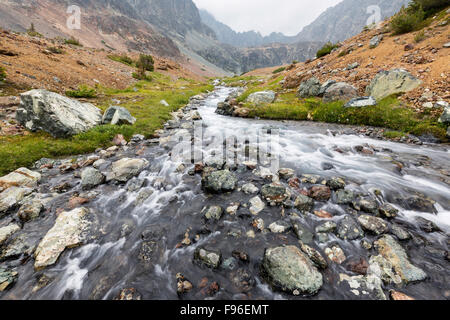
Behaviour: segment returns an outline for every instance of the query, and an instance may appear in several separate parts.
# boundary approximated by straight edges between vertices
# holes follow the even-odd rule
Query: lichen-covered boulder
[[[323,101],[325,102],[340,101],[348,101],[350,100],[358,97],[358,92],[356,88],[349,84],[344,82],[339,82],[330,86],[325,92],[323,96]]]
[[[207,192],[215,193],[219,193],[230,192],[236,189],[237,183],[237,178],[233,173],[228,170],[222,170],[218,171],[214,171],[210,173],[205,175],[202,180],[202,184],[204,188]]]
[[[319,291],[323,284],[323,279],[322,275],[316,268],[310,260],[300,249],[295,246],[279,247],[266,249],[261,267],[262,275],[274,288],[281,290],[294,295],[307,294],[313,295]]]
[[[315,77],[311,77],[311,78],[301,83],[298,90],[297,95],[300,99],[301,98],[315,97],[319,95],[321,87],[320,81],[316,78]]]
[[[403,69],[395,69],[388,71],[382,71],[378,73],[367,88],[365,93],[375,98],[376,100],[380,100],[388,96],[395,94],[408,92],[416,88],[421,85],[422,81],[418,79],[412,75],[407,71]]]
[[[85,132],[100,124],[102,115],[100,109],[91,104],[77,101],[46,90],[36,89],[21,94],[21,103],[19,108],[16,113],[16,118],[19,123],[31,131],[44,131],[49,133],[55,137],[65,137]]]
[[[260,92],[251,93],[247,99],[247,103],[248,102],[255,104],[271,103],[275,101],[276,95],[274,91],[262,91]]]

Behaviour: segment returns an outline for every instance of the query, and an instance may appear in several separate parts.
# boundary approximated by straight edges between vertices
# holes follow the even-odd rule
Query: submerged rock
[[[336,197],[336,203],[339,204],[351,204],[354,200],[355,196],[353,192],[349,190],[339,190],[335,193]]]
[[[45,131],[56,137],[66,137],[88,131],[101,123],[101,110],[91,104],[79,102],[49,91],[39,89],[29,91],[21,94],[21,102],[20,107],[16,113],[16,118],[19,123],[31,131]]]
[[[261,199],[261,198],[257,196],[249,200],[250,208],[249,207],[250,212],[254,215],[258,215],[259,213],[263,211],[266,205],[265,204]]]
[[[194,260],[198,263],[202,264],[210,268],[216,269],[221,265],[222,255],[220,252],[216,251],[207,250],[203,248],[197,248],[194,253]]]
[[[401,245],[397,243],[393,237],[389,235],[382,236],[382,238],[375,242],[375,246],[378,251],[382,257],[386,259],[392,265],[395,272],[402,280],[405,284],[406,283],[425,280],[427,276],[425,272],[419,268],[411,264],[405,251]]]
[[[268,229],[273,233],[283,233],[287,232],[291,229],[291,225],[288,222],[284,221],[280,220],[282,221],[277,221],[269,225]]]
[[[35,252],[35,262],[34,266],[36,270],[40,270],[50,265],[55,264],[61,253],[67,248],[72,248],[81,245],[85,239],[84,234],[89,224],[87,217],[89,213],[89,210],[85,208],[78,208],[71,211],[66,211],[59,214],[53,227],[46,234],[39,244]]]
[[[261,190],[262,197],[270,203],[280,204],[281,203],[286,200],[289,196],[286,187],[285,187],[281,185],[272,183],[273,184],[264,185]]]
[[[364,229],[378,235],[388,232],[389,228],[388,225],[383,219],[367,215],[362,215],[358,217],[359,224],[360,223]]]
[[[314,205],[314,201],[313,199],[306,196],[300,194],[296,199],[295,202],[295,207],[302,212],[309,212],[313,209]]]
[[[338,237],[342,239],[343,240],[355,240],[360,238],[364,236],[364,232],[355,220],[349,216],[345,216],[339,223],[338,225],[337,232]]]
[[[276,248],[266,249],[262,264],[262,274],[272,286],[276,288],[294,295],[307,294],[312,295],[317,293],[323,285],[323,279],[322,275],[316,268],[306,255],[298,248],[294,246],[286,246]]]
[[[18,276],[18,274],[16,271],[8,269],[5,268],[0,266],[0,292],[3,292],[15,282]]]
[[[12,235],[21,229],[20,226],[14,223],[13,223],[1,228],[0,229],[0,245],[1,245]]]
[[[372,297],[378,300],[387,300],[387,299],[382,288],[382,281],[377,276],[371,275],[365,276],[361,275],[352,277],[344,274],[340,274],[340,279],[338,283],[347,282],[351,290],[350,290],[354,295],[363,299]]]
[[[25,196],[29,195],[32,191],[30,188],[11,187],[0,193],[0,217],[4,214],[11,210],[15,208],[19,205],[19,202],[23,200]]]
[[[205,208],[203,211],[204,216],[206,220],[220,220],[223,214],[223,209],[219,206],[212,206]]]

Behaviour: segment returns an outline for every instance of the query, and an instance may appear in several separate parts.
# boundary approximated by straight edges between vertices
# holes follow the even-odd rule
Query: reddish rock
[[[362,258],[358,260],[353,260],[348,263],[347,265],[347,269],[355,273],[363,275],[366,275],[369,267],[369,265],[367,261],[364,259]]]
[[[325,186],[313,186],[310,190],[309,192],[309,196],[314,199],[318,201],[328,201],[331,197],[331,191],[329,187]]]
[[[329,219],[333,218],[333,215],[328,212],[324,210],[319,210],[321,211],[314,211],[314,213],[317,217],[325,219]]]
[[[114,145],[119,146],[123,146],[127,144],[127,142],[124,137],[123,135],[119,134],[117,134],[114,138],[112,142],[113,142]]]
[[[391,300],[405,301],[414,300],[416,300],[415,299],[400,292],[393,290],[391,290],[390,293]]]

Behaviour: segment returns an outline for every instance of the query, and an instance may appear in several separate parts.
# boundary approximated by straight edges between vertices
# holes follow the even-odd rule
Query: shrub
[[[273,71],[273,74],[276,74],[284,71],[287,69],[285,67],[281,67]]]
[[[412,5],[417,4],[415,5],[420,5],[427,14],[427,15],[430,13],[435,12],[440,9],[447,7],[449,4],[448,0],[413,0],[413,1]]]
[[[0,66],[0,82],[5,80],[6,78],[6,72],[4,68]]]
[[[426,36],[424,31],[423,30],[419,32],[415,35],[414,40],[417,44],[418,43],[426,39]]]
[[[73,45],[77,46],[81,46],[83,45],[79,42],[80,41],[72,36],[71,38],[67,39],[64,40],[65,44]]]
[[[42,33],[41,35],[40,33],[36,31],[34,24],[35,23],[31,23],[30,27],[27,31],[27,33],[29,36],[36,37],[42,37]]]
[[[141,54],[136,64],[137,68],[147,71],[153,72],[154,70],[154,61],[151,55],[145,55]]]
[[[90,86],[85,85],[81,85],[78,90],[72,90],[66,91],[66,95],[70,97],[77,98],[95,98],[96,96],[96,90],[93,88],[88,87]]]
[[[392,30],[394,34],[402,34],[414,31],[421,29],[423,22],[425,18],[425,13],[420,5],[411,4],[408,8],[403,7],[398,14],[393,17],[390,24]]]
[[[135,64],[134,63],[133,59],[129,57],[125,54],[121,54],[123,55],[108,55],[107,57],[112,60],[115,61],[131,66]]]
[[[63,54],[64,52],[63,50],[57,47],[49,47],[48,50],[53,53],[56,54]]]
[[[133,72],[132,75],[133,78],[139,80],[151,81],[154,79],[151,76],[147,75],[146,71],[142,69],[138,69],[138,71],[137,72]]]
[[[336,44],[334,44],[330,42],[328,42],[320,49],[319,50],[316,55],[318,59],[319,58],[320,58],[327,55],[331,53],[334,49],[340,47]]]

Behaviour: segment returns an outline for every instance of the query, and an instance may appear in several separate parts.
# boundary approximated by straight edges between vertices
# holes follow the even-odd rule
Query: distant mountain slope
[[[377,14],[377,11],[371,11],[368,13],[369,6],[377,6],[380,8],[379,13],[382,20],[391,16],[398,12],[401,7],[408,4],[411,0],[345,0],[337,5],[328,9],[323,13],[312,23],[304,28],[296,37],[296,41],[331,41],[333,42],[342,41],[358,34],[364,27],[371,16]]]
[[[225,24],[220,22],[210,13],[203,9],[199,10],[202,22],[212,29],[215,33],[219,41],[223,43],[238,47],[245,48],[266,45],[272,43],[292,43],[296,41],[295,37],[290,37],[283,34],[274,32],[268,36],[263,36],[258,32],[253,31],[243,32],[237,32]]]

